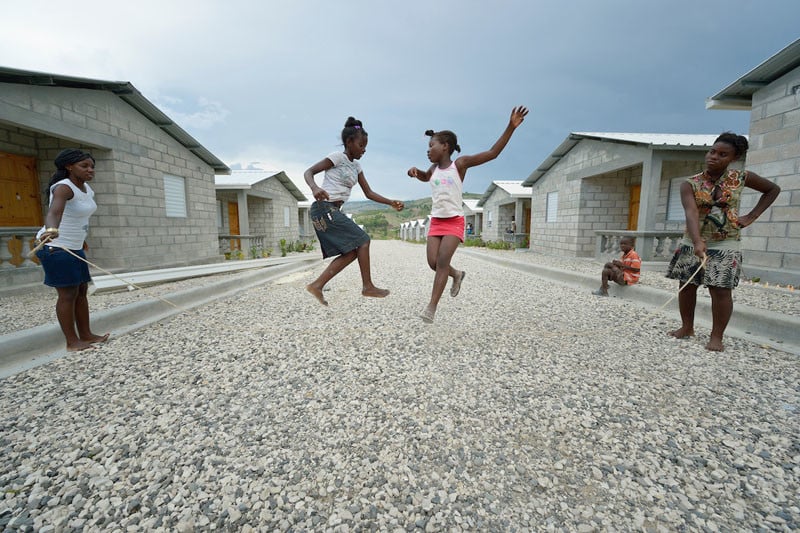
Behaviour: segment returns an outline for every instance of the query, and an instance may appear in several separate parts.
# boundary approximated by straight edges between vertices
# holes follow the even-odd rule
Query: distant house
[[[463,199],[463,205],[467,237],[478,237],[481,235],[481,231],[483,220],[483,208],[478,206],[479,199]],[[471,227],[472,233],[468,232]]]
[[[522,184],[531,188],[531,205],[530,250],[539,252],[575,257],[605,257],[619,253],[618,241],[622,235],[637,237],[637,250],[644,260],[668,260],[686,224],[679,193],[680,182],[704,169],[704,155],[718,135],[697,135],[634,133],[578,133],[570,134],[530,175]]]
[[[707,109],[729,109],[750,111],[750,125],[749,132],[750,148],[746,160],[746,168],[778,184],[783,189],[777,200],[757,222],[743,231],[742,246],[744,257],[744,266],[748,275],[779,283],[800,284],[800,40],[797,40],[707,100]],[[747,189],[742,198],[742,211],[751,208],[757,200],[759,193]]]
[[[521,181],[493,181],[479,200],[476,205],[483,210],[481,234],[484,241],[502,241],[509,237],[514,240],[516,234],[523,236],[530,232],[531,207],[531,189]]]
[[[91,151],[97,161],[96,176],[91,185],[95,192],[98,209],[92,219],[88,239],[92,261],[106,269],[116,271],[196,264],[221,260],[217,235],[214,175],[229,173],[229,168],[149,101],[129,82],[105,81],[0,67],[0,289],[41,281],[43,271],[26,257],[31,241],[43,221],[49,202],[48,182],[55,169],[52,161],[62,149],[76,147]]]
[[[230,175],[220,175],[215,177],[215,186],[217,202],[217,223],[220,233],[220,253],[243,249],[245,255],[256,253],[261,257],[261,252],[270,249],[277,250],[281,239],[290,242],[299,241],[308,227],[306,217],[308,210],[299,208],[299,202],[307,202],[307,199],[290,178],[282,171],[246,170],[233,170]]]

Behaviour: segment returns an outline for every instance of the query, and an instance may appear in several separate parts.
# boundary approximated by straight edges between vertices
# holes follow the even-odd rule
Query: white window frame
[[[558,191],[548,192],[546,199],[546,222],[549,223],[556,222],[558,213]]]
[[[187,204],[185,178],[166,174],[163,177],[165,204],[166,217],[173,218],[187,218]]]
[[[290,227],[291,223],[291,215],[290,211],[291,211],[289,206],[284,206],[284,227]]]

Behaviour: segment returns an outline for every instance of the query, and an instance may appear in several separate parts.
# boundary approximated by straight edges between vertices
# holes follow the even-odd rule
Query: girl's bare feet
[[[387,296],[390,291],[385,289],[381,289],[374,286],[362,289],[362,295],[366,297],[371,297],[382,298]]]
[[[692,329],[682,327],[678,329],[668,332],[669,335],[679,339],[681,339],[689,337],[693,337],[695,334],[693,329]]]
[[[90,341],[79,340],[71,344],[67,344],[67,351],[70,352],[81,351],[94,348],[93,344]]]
[[[99,336],[101,335],[92,334],[87,338],[80,339],[82,340],[91,343],[103,343],[107,341],[110,336],[110,333],[106,333],[105,335]]]
[[[327,306],[328,304],[323,295],[322,290],[315,287],[310,284],[306,286],[306,290],[316,298],[322,306]]]
[[[724,351],[724,346],[721,339],[716,339],[712,337],[706,345],[705,348],[710,351],[715,351],[720,352]]]

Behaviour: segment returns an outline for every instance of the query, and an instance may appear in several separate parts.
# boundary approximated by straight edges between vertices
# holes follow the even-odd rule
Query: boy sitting
[[[641,263],[640,257],[634,249],[634,238],[625,236],[620,239],[620,248],[622,252],[622,256],[621,260],[615,259],[610,262],[605,264],[602,273],[602,283],[601,288],[591,293],[599,296],[608,296],[608,281],[612,280],[620,285],[632,285],[638,282],[640,277]]]

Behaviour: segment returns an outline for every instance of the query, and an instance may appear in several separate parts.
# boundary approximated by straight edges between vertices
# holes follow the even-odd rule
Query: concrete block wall
[[[40,162],[39,171],[43,191],[53,171],[52,160],[63,147],[82,147],[92,152],[99,161],[93,186],[99,208],[91,221],[89,240],[93,260],[108,270],[129,270],[211,262],[222,259],[218,252],[213,169],[118,97],[106,91],[0,83],[0,116],[15,126],[7,131],[6,147],[13,153],[30,154],[33,147]],[[165,173],[185,179],[187,217],[166,217],[163,180]],[[15,144],[23,151],[13,151]]]
[[[742,246],[745,257],[744,265],[747,272],[755,272],[758,268],[784,270],[785,283],[800,283],[800,68],[796,68],[753,95],[749,135],[750,147],[746,160],[746,168],[778,184],[783,189],[775,203],[751,226],[743,231]],[[747,189],[742,198],[742,212],[746,212],[754,206],[759,196],[758,192]]]
[[[299,240],[299,213],[297,205],[297,200],[277,178],[271,178],[256,184],[255,190],[269,197],[265,218],[258,222],[264,225],[266,235],[271,247],[275,250],[279,250],[279,241],[284,238],[288,242],[293,242]],[[289,227],[285,225],[284,209],[289,207]],[[261,228],[251,223],[251,232],[255,228]]]
[[[513,207],[509,210],[501,209],[501,205],[510,202],[514,202],[509,193],[497,187],[483,205],[483,224],[481,236],[484,241],[502,241],[505,230],[511,225],[511,218],[514,214]],[[492,223],[490,228],[488,225],[489,217],[486,213],[491,213],[491,217]]]

